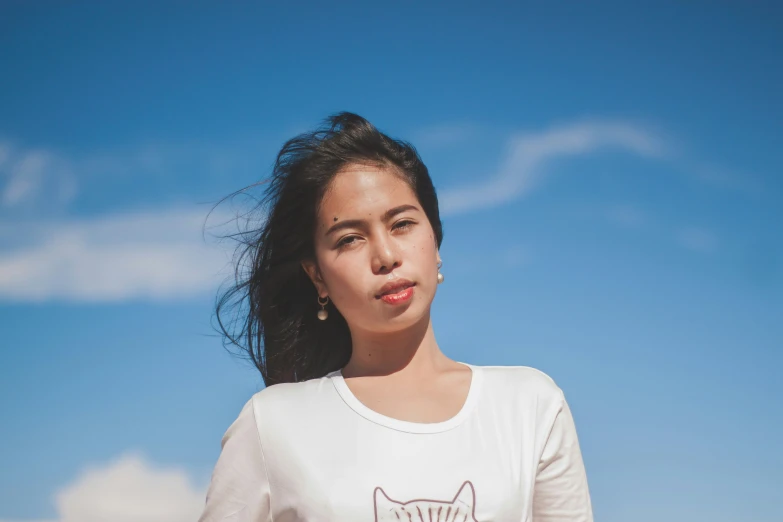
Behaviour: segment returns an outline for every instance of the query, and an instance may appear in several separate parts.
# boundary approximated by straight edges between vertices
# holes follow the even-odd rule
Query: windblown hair
[[[318,129],[296,136],[285,143],[278,154],[269,179],[237,191],[232,196],[260,184],[267,184],[265,193],[251,213],[257,213],[259,225],[243,232],[235,253],[235,274],[232,286],[217,297],[215,314],[226,346],[237,345],[261,373],[266,386],[287,382],[297,382],[319,377],[343,367],[350,359],[352,348],[350,331],[344,318],[330,301],[328,320],[317,319],[318,292],[301,265],[303,260],[316,260],[314,243],[319,205],[335,176],[349,165],[366,165],[386,169],[402,178],[411,186],[428,218],[440,247],[443,236],[436,193],[428,171],[414,147],[408,142],[390,138],[361,116],[348,112],[341,112],[327,118]],[[232,332],[223,321],[222,311],[235,306],[239,307]]]

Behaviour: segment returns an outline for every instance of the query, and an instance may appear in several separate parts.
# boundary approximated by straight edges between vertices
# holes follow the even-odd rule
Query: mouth
[[[399,297],[407,293],[411,292],[416,283],[408,281],[404,281],[397,284],[388,285],[383,288],[381,293],[378,294],[374,297],[377,299],[381,299],[388,300],[388,299],[396,296]]]
[[[393,289],[387,291],[379,296],[378,299],[390,305],[398,305],[409,301],[413,297],[414,293],[415,284],[414,283],[398,286]]]

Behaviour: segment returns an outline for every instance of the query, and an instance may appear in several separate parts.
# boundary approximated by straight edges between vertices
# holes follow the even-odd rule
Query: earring
[[[329,300],[328,296],[325,297],[326,301],[325,302],[321,302],[321,298],[322,297],[318,296],[318,302],[322,309],[318,311],[317,314],[318,319],[323,320],[321,321],[326,320],[328,316],[328,311],[324,307],[328,304]]]
[[[444,279],[444,275],[440,272],[440,267],[442,266],[442,262],[439,262],[437,266],[438,266],[438,270],[437,279],[438,284],[439,284],[443,283]]]

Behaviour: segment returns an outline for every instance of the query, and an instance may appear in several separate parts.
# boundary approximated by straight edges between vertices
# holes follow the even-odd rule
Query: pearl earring
[[[438,266],[438,270],[437,279],[438,284],[439,284],[443,283],[444,279],[444,275],[440,272],[440,267],[442,266],[442,262],[439,262],[437,266]]]
[[[321,298],[322,297],[318,296],[318,302],[322,309],[318,311],[317,314],[318,319],[323,320],[321,321],[326,320],[328,316],[328,312],[325,308],[326,304],[328,304],[329,300],[328,296],[325,297],[326,301],[325,302],[321,302]]]

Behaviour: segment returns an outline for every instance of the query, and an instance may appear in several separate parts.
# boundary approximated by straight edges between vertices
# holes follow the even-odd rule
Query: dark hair
[[[328,320],[317,320],[317,290],[301,266],[302,260],[315,259],[314,241],[318,207],[333,178],[348,165],[359,164],[387,168],[404,179],[413,189],[434,231],[439,248],[443,237],[436,193],[427,169],[414,147],[408,142],[390,138],[361,116],[348,112],[341,112],[327,118],[317,130],[301,134],[287,141],[277,155],[271,177],[259,183],[269,185],[255,209],[261,219],[260,225],[239,234],[249,239],[242,240],[236,251],[235,283],[217,299],[216,316],[226,345],[237,345],[261,373],[267,386],[285,382],[297,382],[319,377],[343,367],[349,360],[352,348],[350,332],[345,319],[330,302]],[[221,318],[221,312],[229,304],[241,304],[239,330],[235,333],[229,331]]]

